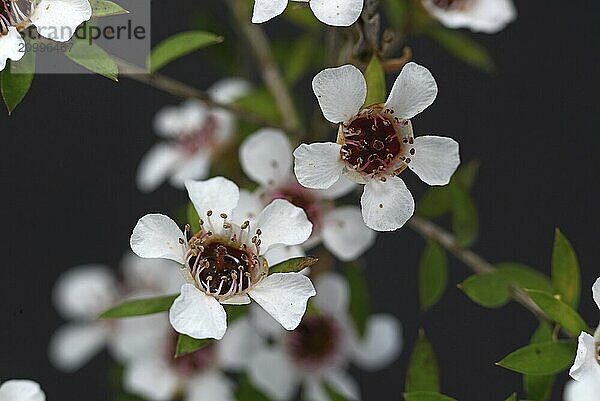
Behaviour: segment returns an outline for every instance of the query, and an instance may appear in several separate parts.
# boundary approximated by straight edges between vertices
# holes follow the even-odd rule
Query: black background
[[[440,89],[436,103],[413,121],[417,132],[449,135],[460,141],[463,160],[480,159],[483,165],[474,194],[480,210],[481,236],[474,249],[490,261],[521,261],[548,273],[554,226],[560,227],[577,249],[583,270],[582,314],[593,325],[599,316],[588,289],[599,274],[597,263],[599,211],[597,152],[600,148],[599,77],[600,35],[598,6],[588,1],[519,1],[519,20],[497,35],[476,35],[490,49],[499,67],[497,75],[489,75],[459,63],[428,40],[413,41],[414,60],[432,69]],[[47,359],[47,338],[62,321],[53,309],[49,297],[54,280],[65,268],[94,261],[115,266],[128,245],[130,231],[138,217],[150,211],[168,211],[185,200],[185,194],[166,187],[146,196],[136,190],[133,177],[139,158],[156,141],[151,125],[153,114],[164,104],[175,104],[180,100],[124,78],[119,84],[96,76],[59,76],[39,75],[25,101],[10,118],[0,112],[2,215],[2,264],[0,268],[2,335],[0,346],[0,378],[33,378],[42,384],[51,400],[109,400],[105,372],[110,360],[105,353],[79,372],[67,376],[51,368]],[[419,327],[424,327],[437,351],[441,367],[442,391],[463,401],[505,399],[512,391],[520,389],[520,376],[494,366],[493,362],[527,342],[536,325],[533,317],[516,303],[497,310],[483,310],[453,286],[469,274],[465,267],[453,260],[449,287],[442,302],[424,316],[418,313],[416,265],[424,243],[408,227],[392,234],[382,234],[370,253],[369,283],[376,310],[395,313],[404,324],[405,350],[394,366],[376,374],[360,373],[365,400],[399,401],[409,353]],[[166,4],[154,3],[153,41],[188,28],[190,12],[205,2]],[[167,68],[165,72],[204,89],[218,77],[203,61],[203,52]],[[308,85],[297,90],[311,96]],[[554,400],[562,399],[558,388]],[[269,30],[277,35],[277,24]]]

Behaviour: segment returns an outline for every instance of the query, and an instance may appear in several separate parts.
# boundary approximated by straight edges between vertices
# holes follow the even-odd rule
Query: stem
[[[497,270],[494,266],[475,253],[459,245],[453,235],[432,222],[414,215],[409,221],[408,225],[423,237],[437,243],[448,251],[461,261],[474,272],[478,274],[489,273]],[[528,295],[522,288],[513,286],[512,291],[512,298],[531,312],[539,319],[548,322],[553,321],[544,312]]]
[[[273,56],[268,39],[264,32],[258,25],[251,23],[250,18],[247,14],[245,8],[245,2],[238,0],[227,0],[227,3],[237,23],[241,28],[242,32],[260,67],[262,77],[268,89],[274,97],[283,117],[283,125],[290,131],[300,131],[301,125],[301,121],[294,105],[291,95],[276,63]]]

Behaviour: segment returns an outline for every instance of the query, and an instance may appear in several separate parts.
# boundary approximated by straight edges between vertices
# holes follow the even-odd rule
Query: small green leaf
[[[477,239],[479,228],[478,215],[476,206],[470,194],[464,189],[456,185],[450,186],[452,197],[452,208],[453,212],[452,219],[452,230],[459,245],[467,247],[473,244]]]
[[[399,28],[401,33],[409,18],[409,12],[410,2],[406,0],[390,0],[382,2],[386,12],[386,16],[394,27]]]
[[[514,393],[508,397],[505,401],[517,401],[517,395],[518,394]]]
[[[555,380],[555,376],[551,375],[545,376],[538,376],[524,375],[523,379],[525,391],[529,400],[536,401],[548,401],[552,394],[553,387]],[[532,336],[531,344],[535,344],[554,340],[553,339],[553,334],[552,329],[546,322],[541,322],[539,327]]]
[[[269,91],[263,88],[258,88],[246,95],[239,98],[234,103],[243,109],[254,113],[266,118],[276,121],[280,121],[281,117],[277,103]]]
[[[201,31],[187,31],[172,36],[164,40],[155,46],[150,55],[149,62],[149,70],[153,73],[175,60],[207,46],[217,44],[222,42],[224,38],[209,32]]]
[[[243,377],[238,380],[237,386],[235,392],[235,399],[238,401],[271,401],[268,397],[254,386],[249,379],[245,374]]]
[[[429,242],[421,257],[419,269],[420,297],[421,310],[426,311],[438,302],[442,296],[446,288],[447,282],[447,258],[444,249],[434,242]]]
[[[356,263],[351,263],[346,266],[344,270],[347,278],[350,291],[350,301],[349,310],[356,330],[359,336],[362,338],[366,331],[367,322],[370,314],[370,299],[368,289],[366,285],[367,281],[364,275],[362,268]]]
[[[299,257],[290,259],[269,268],[269,275],[276,273],[284,273],[299,272],[304,269],[312,266],[318,262],[318,258],[310,257]]]
[[[200,224],[199,222],[200,218],[193,204],[194,203],[189,202],[187,206],[186,212],[187,220],[187,224],[189,224],[191,228],[193,233],[196,233],[200,231]]]
[[[414,391],[416,392],[405,393],[404,396],[405,401],[456,401],[455,399],[437,392],[421,391]]]
[[[386,96],[386,89],[385,74],[377,55],[374,55],[368,65],[365,72],[365,77],[367,85],[367,94],[365,102],[365,106],[369,106],[385,102]]]
[[[528,345],[515,351],[496,364],[500,366],[523,374],[534,375],[551,375],[559,373],[565,370],[571,366],[575,358],[577,345],[573,342],[569,341],[546,342]]]
[[[189,336],[183,334],[179,334],[177,343],[176,347],[175,358],[180,357],[197,351],[205,347],[214,342],[214,339],[196,339]]]
[[[532,299],[552,320],[561,325],[563,329],[573,336],[578,336],[582,332],[590,332],[590,328],[578,313],[566,303],[550,294],[542,291],[530,289],[525,290]]]
[[[11,61],[5,68],[1,73],[0,78],[1,93],[8,110],[9,116],[23,100],[30,89],[34,77],[35,69],[35,51],[29,51],[24,54],[19,62]]]
[[[164,296],[151,298],[138,299],[127,301],[111,308],[101,314],[98,318],[101,319],[112,319],[146,315],[158,313],[167,311],[179,295],[178,294]]]
[[[315,58],[315,53],[314,38],[308,35],[305,35],[297,39],[290,47],[289,40],[286,40],[282,63],[282,68],[287,82],[291,85],[298,81],[314,64]]]
[[[105,0],[90,0],[90,4],[92,8],[92,17],[104,17],[125,14],[130,13],[119,5],[111,1]]]
[[[73,46],[65,55],[74,62],[93,72],[101,75],[114,81],[118,81],[118,73],[119,73],[117,65],[108,53],[94,43],[90,43],[84,39],[78,39],[74,41]]]
[[[406,378],[405,389],[407,393],[421,392],[425,391],[432,392],[438,392],[440,387],[439,382],[438,363],[432,346],[426,337],[423,331],[421,330],[418,338],[411,355]]]
[[[473,160],[469,162],[460,166],[452,177],[452,181],[459,185],[462,188],[468,191],[470,191],[474,185],[478,174],[479,173],[480,163],[478,160]]]
[[[345,397],[332,387],[332,386],[325,382],[323,382],[323,386],[327,394],[330,401],[348,401],[346,397]]]
[[[555,229],[555,235],[552,256],[552,280],[557,291],[564,302],[575,308],[578,306],[580,297],[581,277],[579,264],[577,256],[569,240],[561,233],[559,229]]]
[[[495,69],[494,63],[486,48],[474,41],[467,35],[459,31],[446,29],[438,25],[426,30],[426,33],[440,45],[451,54],[466,63],[475,67],[491,72]]]

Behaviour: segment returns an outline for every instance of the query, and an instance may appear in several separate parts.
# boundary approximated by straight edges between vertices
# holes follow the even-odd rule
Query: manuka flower
[[[364,225],[359,207],[347,206],[336,207],[332,201],[346,194],[356,187],[355,183],[343,177],[328,190],[314,190],[305,188],[298,183],[292,171],[293,163],[292,148],[287,137],[279,130],[266,128],[255,133],[242,143],[240,150],[240,161],[246,175],[261,185],[254,193],[241,191],[240,202],[234,213],[234,218],[239,222],[256,217],[262,208],[275,199],[286,199],[296,206],[302,208],[313,225],[312,237],[303,245],[307,248],[313,247],[322,241],[325,247],[339,259],[345,261],[354,260],[375,242],[375,232]],[[301,250],[291,250],[294,255],[303,255]]]
[[[600,392],[600,326],[595,337],[583,332],[579,335],[579,342],[576,359],[570,371],[570,375],[575,381],[568,384],[565,390],[565,401],[597,401],[597,397]],[[600,310],[600,278],[598,278],[592,288],[593,297]]]
[[[334,26],[349,26],[358,20],[363,8],[364,0],[298,0],[302,2],[307,2],[317,19],[326,24]],[[255,0],[252,23],[263,23],[283,13],[288,4],[289,0]]]
[[[138,168],[136,180],[139,189],[146,192],[156,189],[167,177],[173,186],[183,189],[185,180],[190,179],[204,179],[208,175],[211,161],[217,156],[230,141],[235,127],[235,119],[229,112],[221,109],[211,108],[196,100],[188,100],[178,106],[165,107],[156,114],[154,122],[155,131],[167,141],[155,145],[142,159]],[[232,78],[217,82],[208,92],[212,99],[224,104],[231,103],[249,91],[249,85],[245,80]]]
[[[321,189],[330,188],[344,175],[358,183],[365,184],[361,200],[363,219],[367,226],[378,231],[392,231],[402,227],[414,212],[414,200],[402,179],[396,176],[408,168],[418,175],[421,180],[430,185],[446,185],[460,163],[458,143],[450,138],[435,136],[414,137],[410,119],[432,104],[437,94],[437,84],[428,69],[414,63],[407,63],[394,83],[386,103],[371,105],[362,109],[367,90],[365,79],[356,67],[349,65],[324,70],[313,79],[313,88],[326,120],[340,124],[336,143],[324,143],[302,144],[294,151],[296,176],[300,184],[308,188]]]
[[[474,32],[495,33],[505,28],[507,24],[513,21],[516,17],[516,10],[512,0],[422,0],[425,8],[444,25],[450,28],[468,28]]]
[[[271,336],[273,341],[258,348],[250,359],[248,369],[249,376],[255,385],[276,401],[290,401],[296,393],[298,386],[303,386],[303,399],[310,401],[330,401],[324,387],[324,382],[350,401],[361,399],[357,383],[345,372],[351,363],[361,368],[374,371],[384,368],[396,359],[402,347],[402,341],[400,324],[392,315],[374,315],[369,318],[364,338],[360,339],[356,333],[351,319],[348,314],[349,292],[347,282],[337,274],[328,273],[319,277],[315,283],[318,295],[314,298],[314,304],[320,313],[305,316],[298,328],[292,332],[283,332],[273,325],[272,320],[260,313],[251,313],[250,318],[259,331]]]
[[[137,255],[147,258],[164,258],[173,260],[183,265],[183,273],[187,282],[181,288],[181,294],[175,301],[170,310],[170,322],[177,332],[199,339],[206,338],[222,339],[227,329],[226,312],[221,304],[249,304],[251,298],[256,302],[288,330],[296,328],[305,312],[308,298],[315,295],[314,287],[308,278],[298,273],[269,273],[268,253],[282,246],[303,244],[309,237],[313,227],[303,210],[284,200],[276,199],[261,211],[253,222],[246,221],[240,225],[233,223],[229,217],[238,204],[240,190],[234,183],[220,176],[204,181],[186,181],[186,189],[200,217],[200,231],[192,234],[188,225],[182,232],[175,222],[165,215],[151,213],[141,218],[134,229],[131,238],[131,248]]]
[[[0,384],[0,401],[45,401],[46,397],[39,384],[30,380],[10,380]]]
[[[7,58],[16,61],[24,55],[24,41],[19,32],[32,24],[36,27],[39,34],[44,37],[55,41],[66,42],[72,37],[76,29],[81,23],[90,19],[92,14],[92,9],[88,0],[43,0],[39,1],[33,0],[0,0],[0,70],[4,70]]]

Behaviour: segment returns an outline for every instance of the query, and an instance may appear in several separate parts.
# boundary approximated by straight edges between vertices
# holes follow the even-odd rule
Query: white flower
[[[476,32],[495,33],[505,28],[507,24],[515,20],[517,12],[512,0],[422,0],[425,8],[444,25],[450,28],[468,28]]]
[[[436,136],[414,137],[410,119],[432,104],[437,94],[437,85],[431,74],[426,68],[411,62],[404,67],[394,84],[386,103],[373,105],[361,110],[366,97],[366,82],[361,72],[355,66],[347,65],[322,71],[313,79],[313,88],[325,117],[328,121],[340,124],[337,143],[327,143],[302,144],[294,152],[296,177],[303,186],[316,189],[328,189],[344,175],[358,183],[365,184],[361,202],[363,219],[367,226],[378,231],[391,231],[402,227],[414,212],[414,200],[404,181],[396,176],[408,167],[429,185],[446,185],[460,163],[458,143],[449,138]]]
[[[364,0],[291,0],[296,1],[307,2],[317,19],[326,24],[334,26],[349,26],[358,20],[363,8]],[[288,4],[288,0],[255,0],[252,23],[263,23],[283,13]]]
[[[174,399],[177,394],[182,394],[186,401],[202,401],[206,400],[225,401],[234,401],[233,384],[222,371],[237,371],[246,364],[251,351],[259,341],[259,336],[246,329],[247,322],[243,319],[232,324],[221,341],[212,343],[194,352],[178,358],[174,358],[178,334],[173,331],[165,314],[148,316],[144,321],[128,326],[127,335],[132,343],[137,342],[137,354],[126,363],[124,375],[124,387],[128,392],[142,396],[150,401],[165,401]]]
[[[261,186],[253,193],[242,191],[239,204],[234,213],[234,220],[240,222],[253,219],[264,206],[275,199],[285,199],[304,210],[313,225],[312,237],[304,245],[306,249],[315,246],[322,240],[325,247],[339,259],[345,261],[354,260],[375,242],[375,232],[364,225],[359,208],[354,206],[335,207],[333,200],[343,196],[356,187],[355,183],[342,176],[329,190],[312,190],[299,185],[292,171],[293,163],[291,143],[282,131],[276,129],[264,128],[253,134],[240,145],[240,162],[245,174]],[[296,255],[302,255],[302,250],[289,250]]]
[[[30,23],[36,26],[38,33],[46,38],[61,42],[66,42],[72,37],[76,29],[81,23],[90,19],[92,14],[92,9],[88,0],[42,0],[38,2],[33,0],[5,0],[0,3],[0,70],[4,70],[7,58],[17,62],[24,54],[24,41],[19,32],[27,27]]]
[[[139,257],[172,259],[184,266],[183,272],[187,281],[181,288],[181,294],[175,301],[170,310],[170,321],[175,330],[195,338],[222,338],[227,328],[226,314],[222,304],[249,304],[251,298],[287,329],[292,330],[298,325],[305,311],[308,298],[315,295],[314,287],[308,278],[298,273],[277,273],[269,275],[268,252],[284,245],[299,245],[309,238],[312,226],[303,210],[284,200],[276,199],[262,210],[252,224],[247,221],[238,226],[228,218],[239,202],[239,188],[232,182],[222,177],[216,177],[205,181],[186,181],[186,189],[200,217],[201,230],[191,236],[189,225],[183,233],[175,222],[168,217],[160,214],[150,214],[141,218],[135,227],[131,239],[131,248]]]
[[[402,347],[401,324],[391,315],[374,315],[369,319],[364,339],[359,339],[347,314],[349,293],[347,282],[337,274],[328,273],[323,275],[316,281],[317,295],[313,302],[321,314],[305,316],[299,327],[293,332],[276,331],[269,320],[257,313],[251,315],[254,324],[264,332],[275,336],[273,345],[264,345],[251,357],[248,368],[249,376],[255,385],[276,401],[284,401],[292,399],[299,385],[303,386],[303,399],[310,401],[325,401],[329,400],[323,385],[324,381],[348,400],[357,400],[361,398],[357,384],[346,372],[348,365],[352,363],[362,368],[374,371],[384,368],[396,359]]]
[[[40,387],[39,384],[30,380],[10,380],[0,384],[0,401],[45,401],[46,397],[43,391]]]
[[[579,335],[579,341],[576,359],[570,370],[570,375],[577,382],[569,384],[565,390],[565,401],[596,401],[596,397],[600,392],[600,326],[595,337],[583,332]],[[598,278],[592,288],[593,297],[600,310],[600,278]]]
[[[122,265],[125,281],[124,286],[117,282],[110,268],[102,265],[86,265],[73,268],[62,274],[57,281],[53,293],[53,299],[56,310],[69,322],[58,329],[51,338],[49,348],[50,359],[54,366],[65,371],[74,371],[80,368],[106,345],[114,356],[121,361],[131,356],[132,347],[127,338],[122,337],[120,325],[135,319],[123,319],[116,322],[96,321],[99,314],[120,301],[136,297],[156,296],[176,292],[183,280],[173,267],[174,263],[167,261],[145,261],[145,273],[141,271],[141,259],[128,253]]]
[[[178,188],[183,188],[186,179],[204,179],[208,174],[211,162],[231,139],[235,126],[235,121],[231,113],[221,109],[210,108],[195,100],[188,100],[178,106],[165,107],[156,114],[154,122],[154,127],[157,133],[168,141],[156,144],[142,159],[139,165],[136,179],[138,188],[146,193],[157,188],[165,179],[169,178],[172,185]],[[232,78],[218,82],[210,88],[208,92],[212,99],[224,104],[231,103],[245,94],[249,91],[249,85],[245,80]]]

